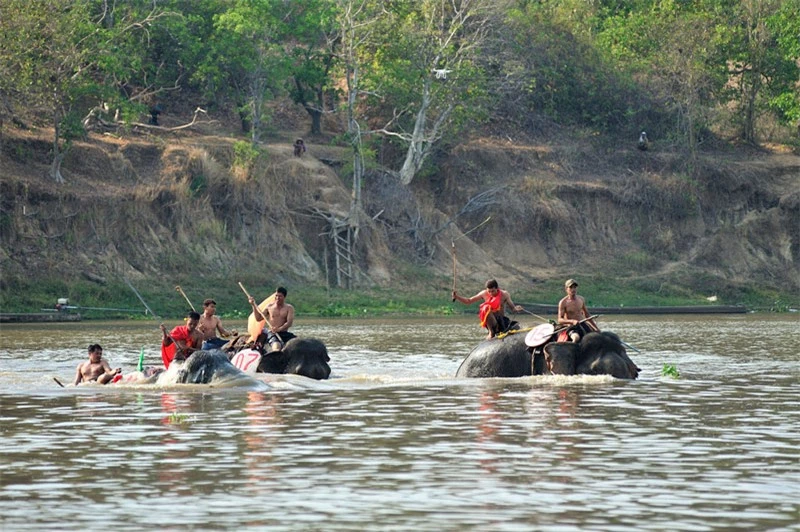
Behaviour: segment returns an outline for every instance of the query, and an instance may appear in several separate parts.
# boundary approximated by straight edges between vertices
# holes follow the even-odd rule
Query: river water
[[[100,342],[113,367],[133,370],[143,347],[147,364],[159,364],[159,332],[153,323],[120,322],[1,326],[0,340],[0,530],[140,530],[144,529],[359,530],[800,530],[800,321],[797,314],[778,315],[601,317],[600,324],[639,350],[628,352],[642,370],[639,380],[627,382],[605,377],[543,377],[459,380],[452,378],[463,358],[482,336],[474,319],[297,320],[296,334],[320,338],[330,348],[332,379],[319,382],[295,376],[267,376],[241,387],[58,386],[52,377],[70,383],[89,343]],[[661,376],[664,364],[676,365],[681,378]]]

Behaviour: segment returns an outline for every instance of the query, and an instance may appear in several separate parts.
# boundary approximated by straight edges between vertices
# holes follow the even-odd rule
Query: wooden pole
[[[180,286],[181,285],[176,285],[175,289],[180,293],[189,305],[192,310],[196,312],[195,308],[183,290]]]

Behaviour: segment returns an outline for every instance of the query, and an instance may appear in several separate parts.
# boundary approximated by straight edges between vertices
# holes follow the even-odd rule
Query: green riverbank
[[[366,315],[449,315],[475,311],[477,305],[466,306],[451,302],[452,279],[417,279],[397,289],[377,288],[351,291],[280,282],[289,290],[287,301],[295,306],[298,315],[329,317],[350,317]],[[617,307],[731,305],[741,305],[752,311],[784,312],[800,307],[800,295],[761,291],[744,288],[729,293],[699,292],[633,281],[585,278],[580,280],[579,294],[585,298],[588,307]],[[5,284],[0,295],[0,312],[38,312],[42,309],[53,309],[59,298],[66,298],[85,319],[152,319],[135,293],[120,279],[101,284],[86,280],[71,282],[52,280],[48,282]],[[131,280],[133,286],[156,315],[163,319],[176,319],[186,314],[190,307],[175,287],[180,285],[198,311],[202,311],[202,301],[209,297],[216,300],[219,315],[225,318],[246,318],[251,311],[237,280],[205,278],[206,279]],[[500,286],[509,290],[516,303],[555,305],[564,294],[561,280],[535,282],[526,287]],[[259,301],[271,294],[278,284],[244,279],[243,285]],[[479,284],[459,289],[461,295],[472,296],[483,287]],[[132,312],[90,310],[86,307],[122,309],[132,309]]]

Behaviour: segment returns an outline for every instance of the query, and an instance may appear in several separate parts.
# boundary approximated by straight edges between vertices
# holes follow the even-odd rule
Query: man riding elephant
[[[558,324],[569,326],[566,330],[562,332],[559,337],[559,341],[565,341],[568,339],[574,342],[578,342],[586,333],[600,330],[590,315],[583,297],[577,295],[578,283],[573,279],[568,279],[565,283],[565,290],[567,295],[561,299],[558,305]]]
[[[278,287],[274,295],[274,301],[268,304],[264,312],[260,310],[253,297],[249,295],[248,300],[253,310],[256,320],[265,322],[261,335],[254,341],[261,346],[269,345],[271,351],[280,351],[287,342],[296,336],[288,330],[292,326],[294,318],[294,306],[284,301],[288,293],[285,287]]]
[[[518,323],[505,316],[504,309],[507,305],[512,311],[520,312],[524,309],[519,305],[514,304],[508,291],[499,289],[499,285],[495,279],[491,279],[486,282],[484,290],[469,298],[461,297],[454,289],[452,293],[453,299],[468,305],[484,299],[479,308],[479,317],[482,327],[486,328],[488,332],[487,339],[492,339],[498,334],[511,330],[518,327]]]

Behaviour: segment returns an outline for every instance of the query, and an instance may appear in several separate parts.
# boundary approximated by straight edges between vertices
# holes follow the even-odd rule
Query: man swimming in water
[[[111,381],[117,375],[121,374],[121,368],[111,369],[108,361],[102,358],[103,350],[99,344],[93,344],[88,347],[89,360],[82,363],[77,366],[75,379],[73,385],[89,382],[97,382],[100,384],[106,384]]]

